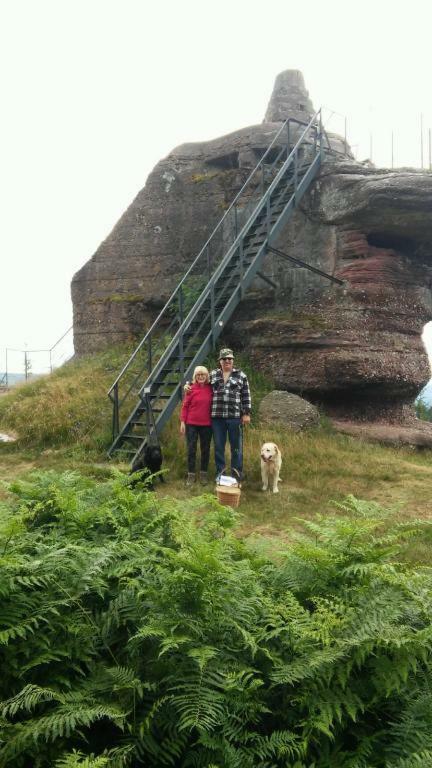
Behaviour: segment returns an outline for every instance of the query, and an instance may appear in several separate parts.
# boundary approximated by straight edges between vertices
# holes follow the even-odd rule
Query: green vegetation
[[[16,444],[0,444],[0,470],[4,481],[0,499],[0,768],[115,768],[140,766],[184,768],[432,768],[431,648],[432,632],[432,596],[430,498],[432,467],[429,454],[368,444],[334,433],[324,419],[320,430],[293,435],[281,427],[269,431],[255,422],[244,433],[246,477],[239,514],[219,506],[213,495],[184,488],[185,450],[176,413],[163,436],[167,484],[150,493],[144,488],[130,489],[126,465],[107,463],[105,452],[110,440],[111,409],[106,392],[130,352],[125,348],[73,361],[49,376],[21,386],[0,399],[0,431],[13,431],[20,437]],[[266,439],[276,440],[283,451],[283,483],[278,496],[260,491],[259,446]],[[247,359],[236,360],[249,374],[256,406],[273,384],[253,370]]]
[[[50,768],[139,766],[193,768],[422,768],[432,765],[431,650],[432,571],[402,564],[406,542],[429,531],[429,523],[392,524],[388,514],[374,504],[350,498],[333,513],[304,524],[305,532],[294,544],[248,546],[235,535],[236,514],[207,496],[181,503],[128,487],[128,479],[116,471],[110,481],[99,483],[74,473],[40,473],[11,485],[13,496],[1,505],[0,541],[2,565],[0,581],[1,645],[1,766]]]
[[[210,180],[219,175],[220,174],[216,171],[212,172],[202,173],[198,173],[192,174],[192,175],[190,179],[192,183],[202,183]]]
[[[418,418],[427,421],[432,422],[432,405],[429,405],[420,398],[418,398],[415,405],[416,409],[416,414]]]
[[[8,394],[0,398],[0,421],[3,431],[10,430],[18,435],[20,447],[44,448],[49,446],[78,445],[97,451],[106,448],[110,435],[111,410],[109,401],[106,394],[116,375],[128,356],[128,350],[123,348],[74,360],[66,364],[48,376],[39,377],[35,381],[17,386]]]
[[[245,356],[236,362],[248,372],[254,397],[254,413],[252,426],[244,430],[244,444],[246,479],[242,499],[242,508],[245,512],[241,529],[243,534],[286,535],[287,527],[296,527],[296,517],[312,518],[317,509],[327,511],[332,500],[340,500],[351,493],[360,498],[373,500],[393,509],[397,520],[430,515],[430,489],[432,485],[431,451],[417,452],[372,444],[334,433],[324,419],[321,429],[307,433],[293,434],[280,427],[269,430],[259,425],[256,414],[260,400],[272,387],[272,383],[256,371]],[[118,349],[68,363],[52,375],[18,387],[0,398],[0,431],[17,433],[20,439],[16,444],[0,444],[0,477],[10,480],[34,469],[75,469],[91,477],[105,478],[111,467],[105,456],[111,437],[111,405],[105,393],[129,355],[129,349]],[[191,491],[185,489],[183,480],[186,470],[184,441],[179,434],[179,418],[176,412],[163,434],[164,467],[168,483],[164,486],[157,485],[157,494],[169,493],[179,499],[189,498]],[[261,493],[259,451],[261,443],[270,439],[275,440],[283,451],[282,482],[278,496]],[[420,549],[420,559],[427,556],[429,545],[416,542],[416,549]],[[205,362],[211,369],[217,362],[211,358]],[[191,493],[201,493],[199,487]],[[126,471],[127,464],[119,464]]]

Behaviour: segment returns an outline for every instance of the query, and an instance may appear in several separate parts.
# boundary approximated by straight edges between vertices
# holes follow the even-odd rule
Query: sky
[[[432,10],[430,2],[415,0],[401,6],[387,0],[307,2],[274,0],[256,6],[249,0],[157,0],[0,0],[0,74],[2,117],[0,124],[0,201],[2,214],[0,232],[0,372],[4,366],[4,349],[50,349],[72,324],[70,284],[73,275],[94,253],[146,181],[146,177],[159,160],[182,142],[207,140],[262,121],[277,73],[285,69],[301,69],[315,108],[325,106],[329,130],[343,134],[346,115],[348,140],[359,160],[370,156],[378,166],[391,166],[391,137],[393,131],[394,165],[421,166],[421,119],[423,123],[423,164],[428,167],[428,132],[432,125],[430,41]],[[9,370],[20,370],[24,354],[9,352]],[[48,363],[47,354],[32,355],[33,370],[43,370]],[[71,334],[53,352],[60,360],[71,340]]]

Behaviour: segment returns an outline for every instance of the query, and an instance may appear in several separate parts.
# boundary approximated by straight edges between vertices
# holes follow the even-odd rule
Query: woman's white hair
[[[197,375],[200,374],[205,374],[206,376],[206,382],[209,382],[209,372],[207,368],[203,366],[196,366],[193,373],[192,381],[195,383],[197,380]]]

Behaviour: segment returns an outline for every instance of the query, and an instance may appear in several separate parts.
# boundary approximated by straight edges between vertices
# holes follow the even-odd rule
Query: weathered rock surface
[[[339,432],[367,441],[388,444],[394,446],[410,446],[414,448],[432,448],[432,424],[418,420],[410,426],[404,425],[393,425],[385,423],[369,423],[361,424],[346,420],[332,420],[333,427]]]
[[[264,122],[284,122],[289,115],[307,123],[315,112],[304,83],[304,79],[302,73],[298,70],[290,70],[278,73],[273,90],[265,116]]]
[[[280,122],[267,122],[245,128],[211,141],[182,144],[159,162],[148,178],[146,184],[91,259],[75,275],[72,282],[72,296],[74,315],[74,343],[77,354],[86,353],[142,335],[165,303],[188,267],[200,250],[281,126]],[[296,115],[301,113],[300,119],[308,118],[314,112],[307,95],[300,86],[299,72],[279,75],[283,87],[293,78],[294,94],[290,103]],[[343,151],[344,145],[340,137],[332,136],[329,141],[336,150]],[[259,178],[256,188],[251,190],[251,200],[260,198]],[[286,137],[282,135],[275,148],[286,144]],[[298,109],[298,103],[306,105],[306,113]],[[291,143],[297,135],[292,128]],[[274,97],[272,110],[277,108]]]
[[[284,391],[274,390],[266,395],[261,401],[259,409],[259,416],[260,422],[264,425],[272,425],[289,429],[295,432],[301,431],[308,428],[319,426],[319,416],[318,409],[313,405],[297,395]]]
[[[376,169],[370,164],[327,156],[318,179],[277,241],[279,249],[345,281],[343,287],[336,287],[323,278],[302,269],[294,269],[279,257],[267,256],[265,270],[280,288],[253,290],[237,310],[224,341],[247,350],[256,368],[273,377],[277,388],[304,395],[337,416],[404,421],[411,412],[412,402],[431,374],[420,336],[423,327],[432,317],[432,175],[429,171]],[[147,183],[89,262],[75,275],[72,286],[75,348],[79,355],[121,341],[142,336],[248,176],[288,113],[302,120],[314,112],[300,73],[289,71],[278,76],[264,123],[208,142],[181,145],[172,151],[150,174]],[[332,137],[332,146],[341,151],[345,148],[341,138]],[[251,201],[259,195],[259,187],[251,191]]]
[[[281,294],[269,309],[257,298],[261,311],[254,310],[252,299],[239,309],[231,328],[230,344],[246,345],[256,368],[274,376],[276,386],[304,394],[315,401],[323,403],[329,413],[346,414],[362,419],[381,418],[400,422],[410,415],[412,402],[430,376],[430,367],[420,338],[423,327],[432,317],[432,217],[426,213],[432,209],[432,173],[402,169],[398,172],[364,168],[360,164],[343,162],[325,167],[314,189],[283,235],[286,251],[344,280],[344,288],[329,288],[322,278],[292,270],[288,276],[281,265],[274,265],[274,276],[280,271]],[[286,305],[291,305],[291,316],[286,311]]]

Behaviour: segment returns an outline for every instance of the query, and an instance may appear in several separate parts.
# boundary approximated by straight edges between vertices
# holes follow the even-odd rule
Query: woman
[[[197,443],[199,437],[200,443],[201,463],[200,480],[203,485],[208,481],[208,470],[212,430],[211,411],[213,392],[212,387],[209,382],[209,371],[203,366],[197,366],[194,371],[192,385],[186,394],[183,402],[180,417],[181,421],[180,430],[182,435],[186,434],[187,448],[188,473],[186,481],[187,486],[192,485],[195,481]]]

